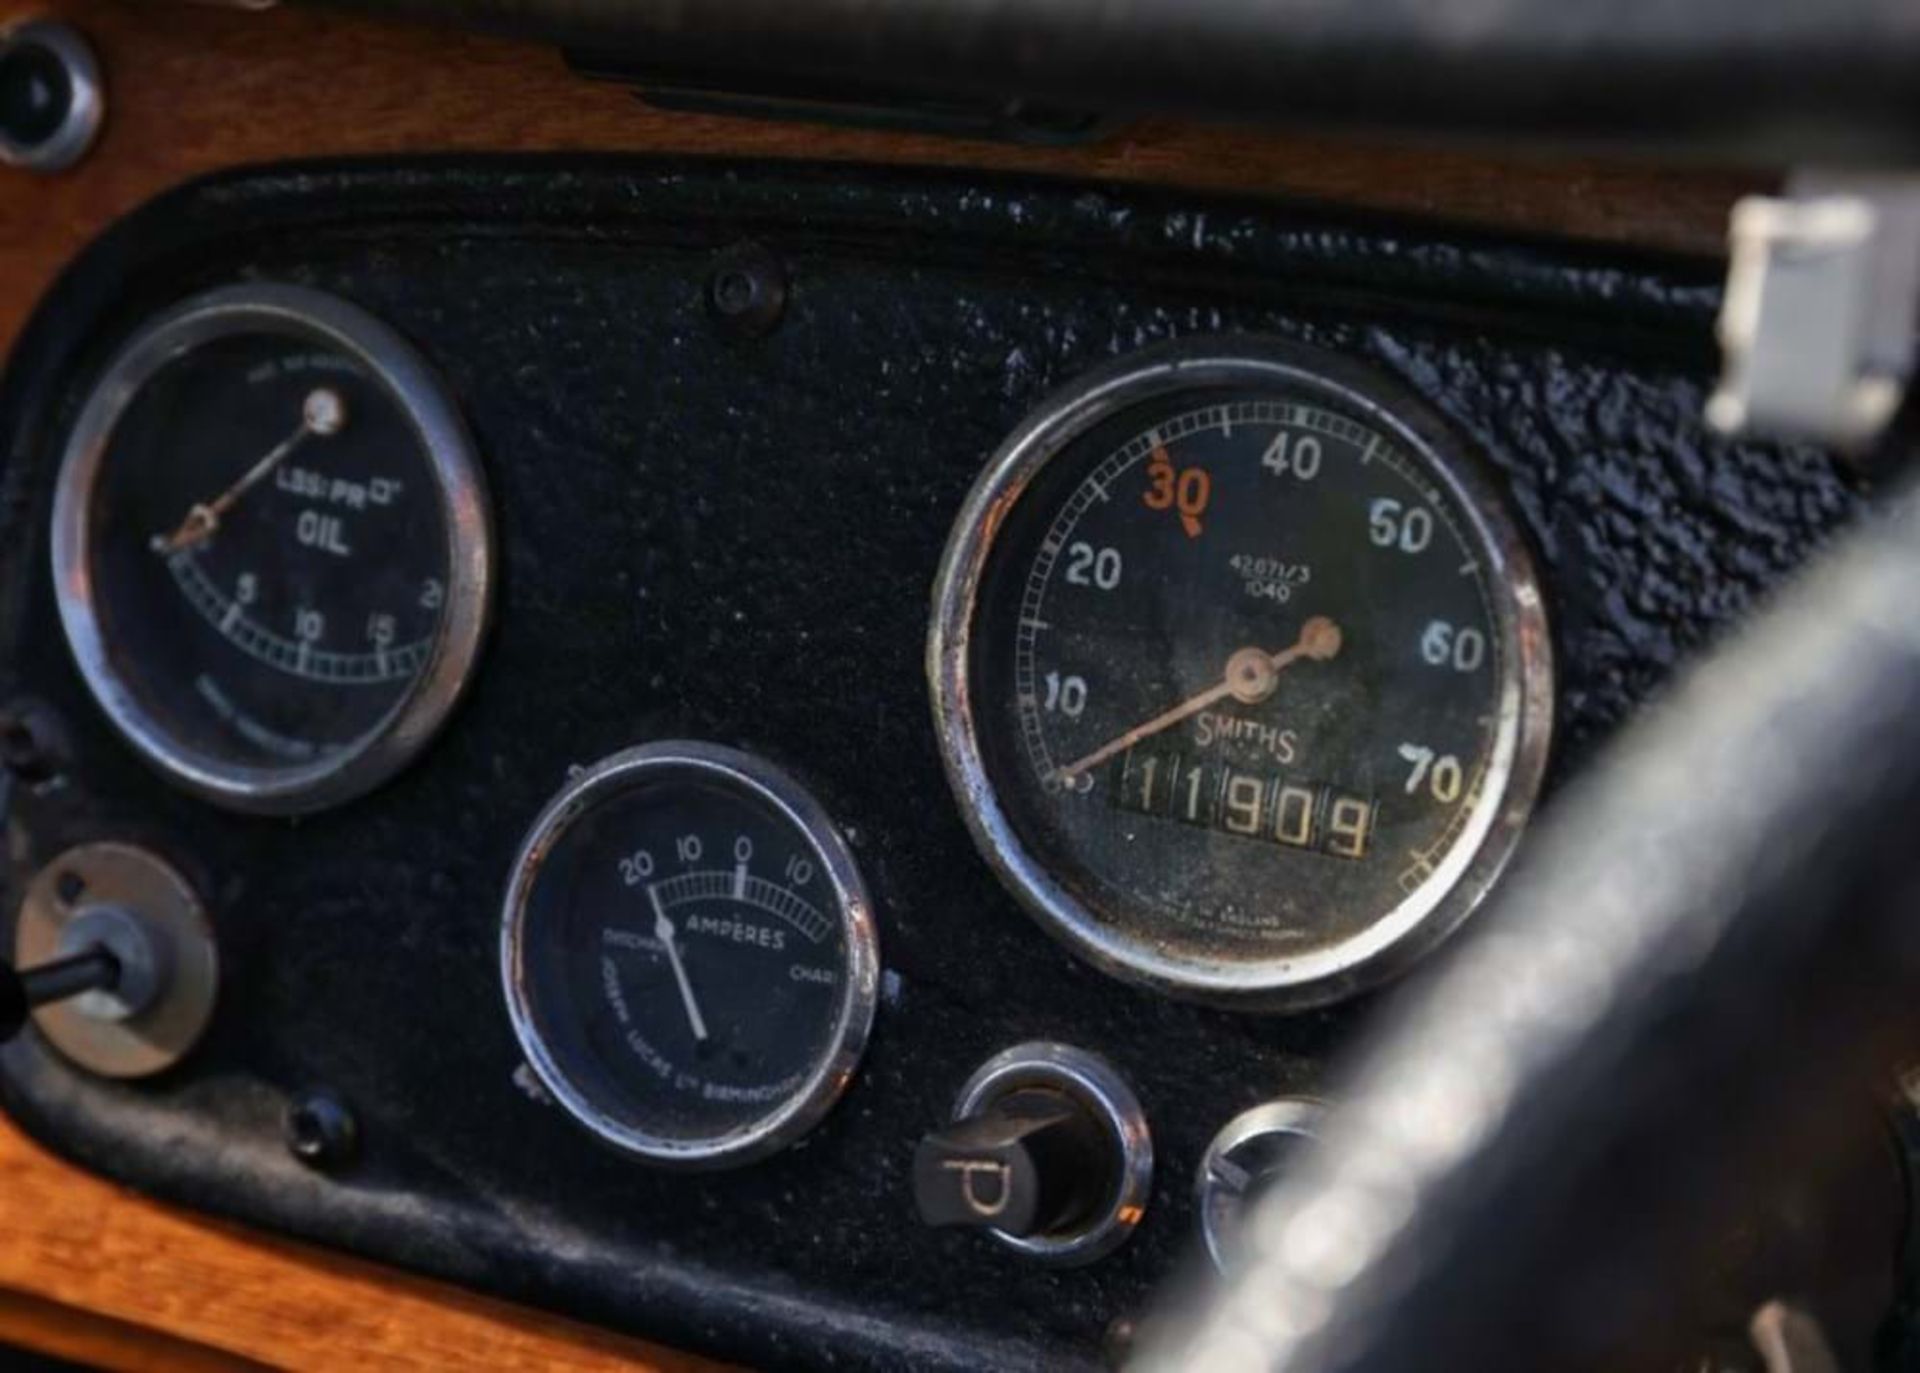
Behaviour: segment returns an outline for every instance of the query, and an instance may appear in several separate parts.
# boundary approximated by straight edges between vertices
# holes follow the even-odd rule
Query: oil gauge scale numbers
[[[419,354],[387,326],[348,302],[301,287],[253,285],[220,289],[189,300],[138,329],[94,384],[69,435],[56,489],[52,549],[60,615],[78,666],[107,716],[144,759],[181,787],[234,809],[282,815],[315,811],[362,795],[407,764],[446,719],[473,672],[488,616],[493,566],[485,481],[457,408]]]
[[[752,755],[704,743],[662,742],[618,754],[577,776],[536,821],[517,858],[503,913],[501,961],[508,1010],[527,1059],[562,1106],[592,1134],[654,1164],[721,1168],[751,1162],[791,1143],[821,1120],[850,1081],[872,1021],[878,977],[877,943],[868,897],[845,843],[816,803],[786,775]]]
[[[1207,339],[1146,352],[1100,370],[1042,406],[993,457],[959,517],[941,572],[927,659],[944,762],[978,846],[1006,884],[1054,935],[1109,972],[1178,995],[1256,1010],[1327,1003],[1384,979],[1432,946],[1472,910],[1510,855],[1539,787],[1550,733],[1552,671],[1544,611],[1528,550],[1477,460],[1417,398],[1346,358],[1263,339]]]

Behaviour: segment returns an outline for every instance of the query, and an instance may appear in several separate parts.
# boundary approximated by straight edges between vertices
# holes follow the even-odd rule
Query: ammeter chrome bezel
[[[758,1161],[794,1143],[821,1122],[848,1087],[864,1051],[878,1000],[880,957],[872,905],[852,854],[828,815],[798,783],[763,758],[738,750],[705,742],[671,740],[647,744],[616,754],[577,774],[538,816],[515,858],[501,916],[500,967],[507,1008],[518,1042],[541,1083],[575,1121],[606,1143],[658,1166],[695,1171],[734,1167]],[[830,885],[846,951],[846,972],[840,1006],[825,1049],[806,1080],[776,1108],[747,1126],[703,1141],[663,1137],[609,1116],[576,1082],[539,1028],[530,988],[524,932],[531,894],[549,856],[573,824],[604,801],[658,781],[688,774],[751,793],[807,839]]]
[[[490,616],[495,563],[487,485],[464,421],[441,381],[411,344],[358,306],[312,289],[278,284],[249,284],[216,289],[181,303],[147,323],[124,344],[94,385],[66,443],[55,494],[52,533],[52,567],[60,617],[81,676],[116,729],[150,766],[192,794],[235,811],[273,815],[304,815],[341,804],[377,788],[419,754],[446,720],[473,675]],[[380,383],[416,429],[433,475],[449,551],[447,599],[432,655],[413,683],[380,724],[343,752],[317,762],[281,768],[235,765],[181,742],[141,701],[104,628],[94,580],[93,503],[116,425],[144,386],[166,365],[213,340],[257,332],[305,340],[355,359]]]
[[[1423,401],[1367,367],[1335,354],[1257,335],[1192,339],[1149,348],[1093,371],[1045,400],[993,454],[957,516],[936,580],[926,662],[938,740],[948,778],[975,844],[1002,882],[1049,934],[1110,975],[1169,995],[1242,1010],[1299,1010],[1334,1002],[1393,978],[1437,945],[1477,908],[1511,856],[1538,796],[1549,752],[1553,710],[1552,652],[1543,596],[1527,544],[1480,464]],[[986,765],[972,685],[972,644],[983,576],[1011,512],[1047,464],[1104,421],[1144,402],[1191,390],[1281,385],[1315,394],[1377,426],[1420,457],[1465,517],[1486,554],[1491,584],[1503,590],[1492,608],[1508,672],[1500,687],[1497,740],[1486,799],[1473,817],[1471,837],[1457,844],[1430,879],[1359,935],[1315,951],[1252,961],[1187,959],[1121,933],[1119,924],[1081,901],[1033,855],[1017,833]]]

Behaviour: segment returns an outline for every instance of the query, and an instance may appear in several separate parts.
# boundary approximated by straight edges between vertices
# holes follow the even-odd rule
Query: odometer
[[[1001,450],[969,499],[944,565],[929,659],[946,760],[978,842],[1004,879],[1049,928],[1108,970],[1175,992],[1246,1005],[1293,1006],[1325,1002],[1381,979],[1433,944],[1470,911],[1509,855],[1538,789],[1551,721],[1551,650],[1526,546],[1472,459],[1417,401],[1344,359],[1276,344],[1239,341],[1150,352],[1097,375],[1042,408]]]
[[[411,345],[353,304],[303,288],[269,285],[217,289],[156,317],[130,339],[94,386],[68,440],[55,503],[53,553],[60,612],[81,671],[114,725],[148,761],[184,788],[237,809],[275,813],[309,812],[360,795],[404,765],[445,718],[473,669],[488,609],[491,555],[484,482],[457,410]]]

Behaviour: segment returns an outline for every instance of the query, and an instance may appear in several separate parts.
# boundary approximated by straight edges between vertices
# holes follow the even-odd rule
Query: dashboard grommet
[[[104,85],[98,60],[86,39],[69,24],[34,18],[0,30],[0,164],[45,173],[64,171],[80,162],[94,145],[104,119]]]

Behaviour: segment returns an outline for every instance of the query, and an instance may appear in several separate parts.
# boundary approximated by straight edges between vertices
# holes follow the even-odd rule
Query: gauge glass
[[[485,618],[490,573],[483,479],[457,413],[416,353],[386,327],[344,301],[302,289],[269,286],[230,288],[195,299],[142,329],[115,359],[88,398],[68,444],[56,503],[54,552],[63,623],[90,686],[122,733],[154,764],[186,788],[240,809],[290,813],[317,809],[364,792],[402,766],[444,718],[471,671]]]
[[[501,963],[509,1008],[528,1059],[570,1114],[604,1139],[656,1163],[708,1167],[746,1163],[791,1142],[820,1119],[849,1081],[873,1014],[878,955],[868,903],[850,854],[822,812],[789,778],[749,755],[704,743],[653,744],[615,757],[583,774],[543,813],[522,849],[506,902]]]
[[[1153,353],[1095,377],[1030,420],[990,467],[964,513],[943,574],[930,661],[948,766],[983,850],[1049,928],[1110,970],[1169,990],[1232,1002],[1285,1006],[1327,1001],[1383,977],[1458,923],[1505,860],[1538,787],[1551,711],[1549,650],[1537,587],[1523,543],[1470,460],[1417,402],[1339,358],[1272,345],[1238,343]]]

